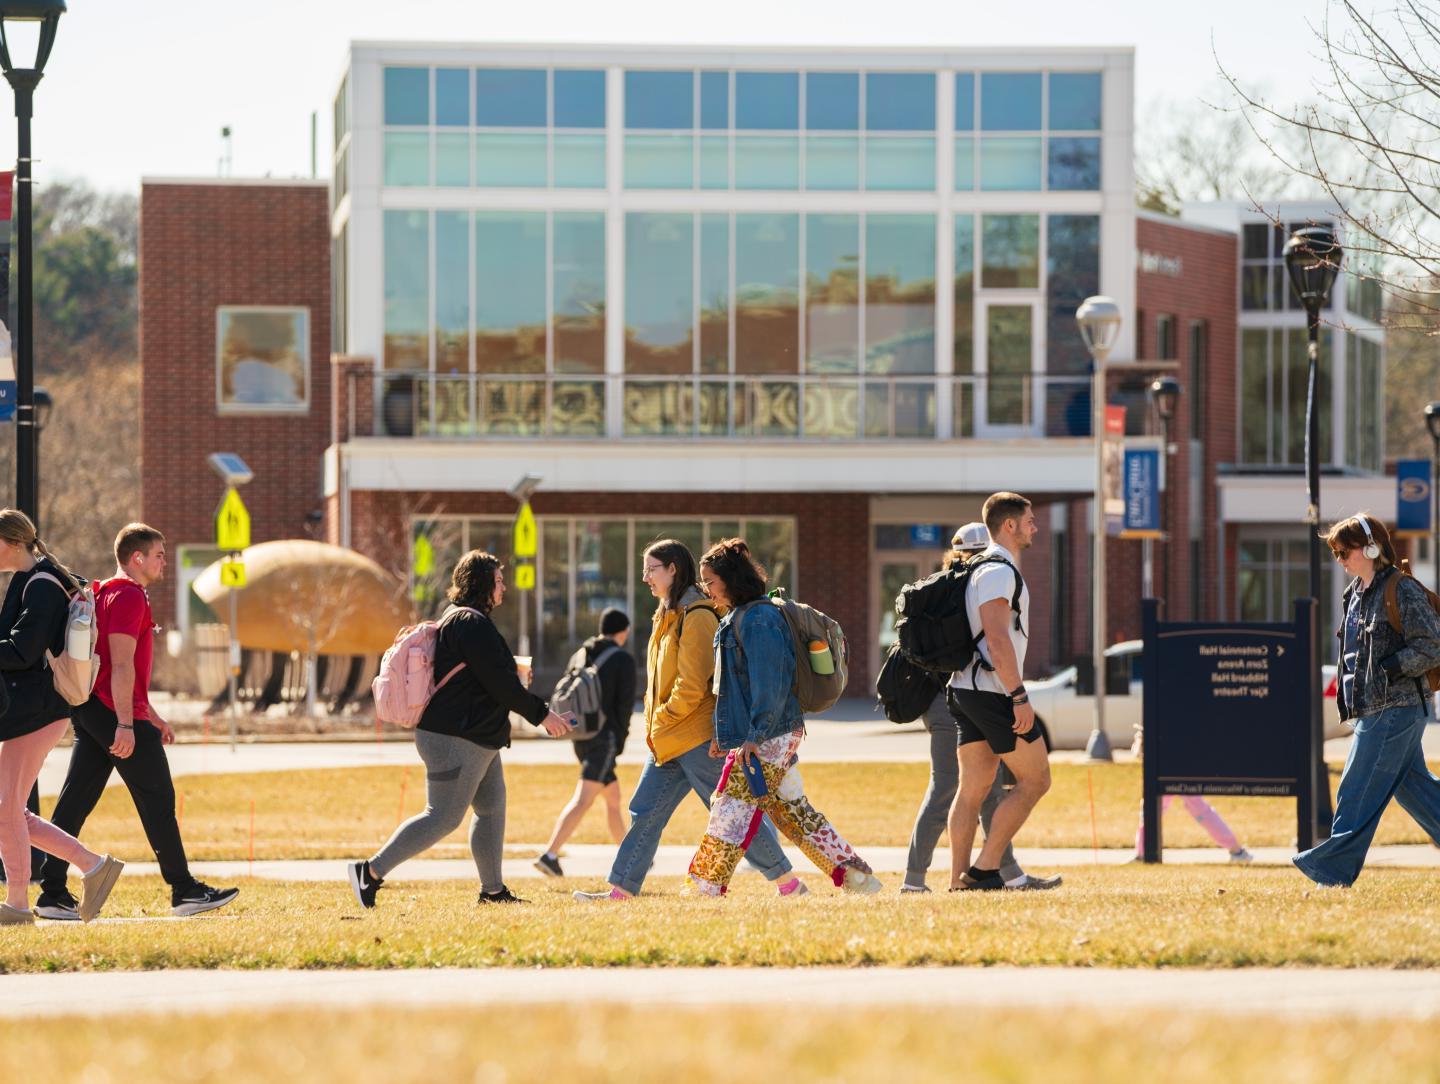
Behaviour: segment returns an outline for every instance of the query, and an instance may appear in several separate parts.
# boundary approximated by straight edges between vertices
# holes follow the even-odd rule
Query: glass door
[[[876,634],[872,641],[871,674],[878,674],[880,664],[896,638],[895,626],[896,622],[895,600],[903,586],[929,575],[939,567],[933,554],[928,551],[921,553],[877,552],[872,566],[872,613],[874,617]]]
[[[977,397],[977,435],[993,438],[1019,437],[1034,434],[1039,418],[1039,398],[1036,394],[1035,374],[1039,355],[1037,344],[1041,341],[1040,308],[1034,300],[981,300],[978,305],[976,325],[976,354],[984,373]]]

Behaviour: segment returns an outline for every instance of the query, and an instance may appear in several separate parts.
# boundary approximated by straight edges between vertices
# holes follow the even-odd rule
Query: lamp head
[[[1424,408],[1424,413],[1428,430],[1434,440],[1440,441],[1440,401],[1433,401]]]
[[[7,76],[16,69],[42,72],[52,49],[60,16],[68,9],[64,0],[0,0],[0,65]],[[19,57],[21,64],[12,63],[11,46],[20,44],[15,31],[33,29],[25,24],[38,24],[39,32],[32,61],[29,55]]]
[[[1088,350],[1097,361],[1103,361],[1113,348],[1118,338],[1122,320],[1121,310],[1114,300],[1105,296],[1093,296],[1084,300],[1077,310],[1076,319]]]
[[[228,487],[236,487],[247,483],[253,479],[253,473],[238,454],[227,452],[211,453],[208,459],[210,466],[224,481]]]
[[[1173,418],[1178,399],[1183,391],[1181,384],[1172,376],[1162,376],[1153,381],[1149,389],[1150,394],[1160,416],[1167,423]]]
[[[1284,246],[1284,257],[1291,285],[1298,299],[1313,319],[1325,304],[1338,273],[1343,252],[1331,228],[1324,226],[1308,226],[1295,231]]]
[[[525,474],[508,492],[518,503],[524,504],[543,481],[541,476]]]

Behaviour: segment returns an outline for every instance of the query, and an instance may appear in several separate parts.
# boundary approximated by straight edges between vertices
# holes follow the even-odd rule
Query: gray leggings
[[[905,883],[922,887],[938,840],[947,827],[949,809],[959,787],[959,767],[956,749],[957,725],[948,708],[945,698],[942,694],[923,718],[930,737],[931,768],[930,781],[915,822],[907,858]],[[1014,781],[1002,764],[996,774],[996,779],[980,808],[982,828],[988,833],[993,812],[1006,793],[1004,786]],[[1016,861],[1012,846],[1007,845],[1001,859],[1000,874],[1008,881],[1020,876],[1023,871]]]
[[[503,888],[502,863],[506,809],[506,790],[499,750],[482,747],[463,738],[416,730],[416,748],[427,769],[427,809],[402,823],[369,863],[372,874],[383,879],[398,865],[437,844],[459,826],[468,807],[475,812],[470,831],[470,846],[484,892],[494,893]]]

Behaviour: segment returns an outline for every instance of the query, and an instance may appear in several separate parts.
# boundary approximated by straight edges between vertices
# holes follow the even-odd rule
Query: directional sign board
[[[231,588],[244,588],[246,584],[245,566],[242,560],[225,560],[221,562],[220,576],[222,585]]]
[[[513,557],[518,558],[534,558],[537,554],[538,532],[535,517],[527,500],[521,506],[514,523],[513,536]]]
[[[1158,621],[1158,603],[1149,598],[1143,602],[1144,649],[1143,673],[1145,860],[1157,860],[1160,848],[1160,798],[1165,795],[1229,795],[1286,797],[1296,801],[1298,833],[1302,850],[1313,833],[1313,764],[1309,697],[1320,692],[1311,688],[1310,659],[1313,600],[1296,600],[1296,619],[1290,623],[1165,623]]]
[[[536,572],[534,564],[520,563],[514,570],[514,582],[517,589],[524,590],[533,590],[536,585]]]
[[[237,552],[250,547],[251,529],[250,516],[236,489],[228,488],[216,514],[216,548],[229,552]]]

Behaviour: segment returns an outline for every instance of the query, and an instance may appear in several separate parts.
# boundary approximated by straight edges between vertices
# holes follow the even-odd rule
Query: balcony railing
[[[346,374],[345,438],[369,435],[439,439],[601,439],[606,438],[718,440],[909,441],[1090,436],[1090,384],[1088,376],[1010,375],[923,376],[787,375],[555,375],[509,376],[353,371]]]

